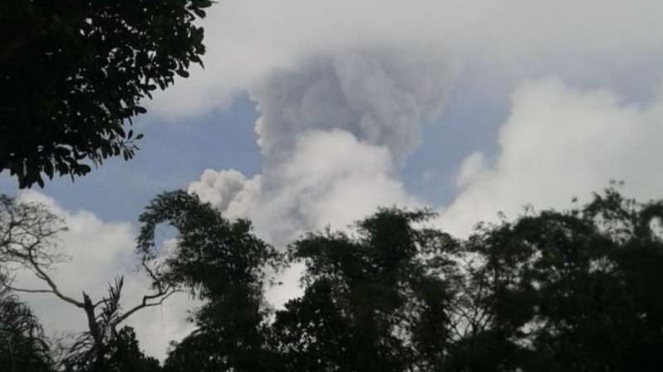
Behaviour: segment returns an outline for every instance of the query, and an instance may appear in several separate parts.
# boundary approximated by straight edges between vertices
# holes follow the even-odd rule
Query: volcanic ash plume
[[[259,233],[276,242],[287,241],[303,231],[323,227],[328,224],[340,228],[384,205],[418,205],[416,198],[409,196],[393,173],[421,144],[421,125],[437,117],[443,109],[453,75],[453,69],[445,59],[434,54],[400,51],[367,51],[308,57],[293,69],[275,71],[251,92],[251,97],[256,103],[260,116],[256,123],[258,143],[265,158],[263,174],[249,179],[235,171],[206,171],[199,181],[192,183],[189,189],[215,205],[232,217],[242,216],[253,220]]]

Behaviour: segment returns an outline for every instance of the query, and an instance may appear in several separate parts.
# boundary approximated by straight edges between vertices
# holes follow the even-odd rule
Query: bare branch
[[[142,300],[142,302],[126,312],[114,320],[111,326],[115,327],[123,322],[127,319],[132,315],[141,309],[160,305],[170,296],[179,291],[175,288],[169,287],[162,291],[161,291],[152,295],[145,295]],[[158,298],[159,298],[159,301],[150,303],[148,301],[152,300]]]
[[[161,305],[169,297],[177,291],[176,287],[163,284],[157,267],[150,267],[149,262],[142,260],[142,266],[152,282],[152,293],[144,295],[141,301],[123,314],[120,310],[120,297],[123,281],[121,277],[109,286],[108,294],[95,303],[84,291],[80,300],[63,293],[50,273],[49,268],[63,257],[59,253],[56,242],[57,234],[65,230],[63,221],[44,206],[37,203],[24,203],[0,194],[0,264],[5,267],[0,268],[0,290],[6,290],[25,293],[51,293],[61,300],[83,310],[87,321],[88,329],[69,350],[70,355],[80,354],[82,350],[87,350],[82,357],[100,360],[105,346],[111,339],[117,326],[142,309]],[[7,274],[17,268],[24,268],[32,272],[37,278],[45,283],[45,288],[22,288],[14,287],[12,277]]]
[[[15,287],[3,284],[4,287],[10,290],[15,292],[30,293],[53,293],[53,291],[52,290],[42,289],[28,289]]]
[[[75,300],[72,298],[63,294],[58,288],[54,281],[50,277],[40,266],[37,262],[32,259],[32,255],[30,253],[30,262],[35,270],[35,275],[40,279],[46,282],[51,289],[52,289],[52,293],[64,301],[73,305],[80,308],[84,307],[83,303]]]

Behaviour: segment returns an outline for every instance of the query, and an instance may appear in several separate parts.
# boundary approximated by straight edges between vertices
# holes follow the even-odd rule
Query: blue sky
[[[636,2],[591,0],[526,1],[384,0],[285,1],[225,0],[214,5],[203,25],[206,31],[205,70],[194,68],[190,76],[148,102],[149,113],[135,121],[136,131],[145,134],[141,150],[133,161],[112,160],[82,179],[56,179],[23,196],[46,203],[65,218],[72,229],[63,236],[61,245],[73,259],[57,271],[57,277],[69,293],[79,293],[83,282],[90,293],[104,293],[106,281],[121,273],[127,276],[126,302],[140,298],[146,282],[131,264],[137,217],[150,199],[162,191],[184,188],[211,203],[229,218],[248,218],[254,222],[256,234],[281,248],[302,233],[328,226],[339,230],[383,206],[430,207],[440,214],[433,224],[458,235],[466,235],[479,220],[494,220],[500,210],[513,218],[527,203],[539,208],[568,208],[574,195],[584,200],[614,179],[625,181],[625,193],[645,200],[663,197],[663,145],[663,35],[660,31],[663,2],[646,0]],[[183,297],[134,319],[140,339],[163,339],[163,343],[149,343],[149,353],[162,357],[168,342],[189,332],[184,317],[191,304]],[[77,329],[77,319],[54,301],[29,299],[44,320],[58,330]],[[297,293],[295,275],[284,279],[289,284],[269,294],[276,307]],[[0,174],[0,192],[16,194],[16,181]]]

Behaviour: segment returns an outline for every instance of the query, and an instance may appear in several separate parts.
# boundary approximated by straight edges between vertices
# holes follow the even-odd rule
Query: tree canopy
[[[278,371],[394,371],[504,372],[575,371],[660,371],[663,367],[663,292],[657,286],[663,279],[663,201],[639,203],[610,188],[585,205],[563,211],[527,209],[518,219],[478,225],[472,236],[458,239],[430,225],[431,212],[388,208],[357,222],[351,230],[313,232],[300,238],[283,254],[254,235],[249,221],[225,219],[217,209],[182,191],[164,193],[155,198],[140,218],[142,225],[136,250],[144,262],[161,255],[155,233],[162,223],[175,227],[177,246],[153,275],[154,285],[183,290],[202,300],[202,305],[190,314],[196,330],[172,346],[163,365],[142,354],[132,329],[110,327],[102,343],[89,343],[68,358],[70,371]],[[272,274],[296,262],[304,266],[301,282],[304,292],[278,309],[271,308],[264,295]],[[22,343],[25,361],[48,361],[38,343],[27,342],[25,329],[8,331]],[[24,310],[24,318],[39,331],[37,320]],[[0,363],[7,363],[6,353],[0,344]],[[120,284],[110,287],[109,303]]]
[[[171,371],[189,370],[210,371],[239,370],[261,372],[272,368],[271,355],[267,347],[267,328],[265,323],[269,314],[263,292],[267,271],[280,265],[281,257],[275,249],[253,235],[249,221],[241,220],[232,222],[225,219],[217,209],[182,191],[161,194],[148,207],[140,219],[143,224],[138,240],[137,250],[148,257],[155,254],[155,230],[161,223],[168,223],[177,230],[177,248],[174,255],[166,261],[167,268],[162,274],[166,282],[189,289],[193,294],[206,303],[194,313],[192,320],[199,328],[177,345],[166,362],[165,369]]]
[[[211,5],[212,0],[131,0],[95,1],[7,0],[0,5],[0,172],[7,170],[18,179],[21,188],[35,184],[44,185],[44,178],[58,175],[82,176],[109,157],[122,156],[126,159],[133,157],[142,134],[137,134],[130,128],[132,118],[147,111],[138,103],[158,88],[164,89],[173,83],[175,75],[186,77],[191,63],[202,63],[200,57],[204,52],[203,29],[194,22],[205,15],[205,9]]]
[[[586,205],[567,211],[529,211],[514,221],[480,225],[468,239],[459,239],[426,225],[430,212],[385,209],[357,223],[353,231],[311,233],[290,246],[288,262],[304,262],[305,270],[302,280],[305,292],[268,317],[260,317],[258,308],[233,300],[246,317],[257,317],[244,328],[237,328],[236,308],[213,307],[233,291],[208,292],[208,304],[196,313],[197,330],[173,348],[165,364],[166,371],[185,371],[194,366],[197,371],[229,370],[322,371],[659,371],[663,366],[660,352],[663,348],[663,293],[657,286],[663,279],[662,202],[635,203],[611,188]],[[196,255],[200,269],[214,261]],[[196,282],[211,289],[215,280]],[[218,346],[238,343],[244,348]],[[228,249],[204,244],[205,249]],[[244,252],[241,239],[235,249]],[[186,254],[177,258],[187,260],[194,256]],[[246,342],[247,334],[258,335]]]
[[[53,365],[48,344],[41,325],[29,307],[18,299],[16,295],[12,293],[6,288],[0,288],[0,370],[10,372],[47,372],[53,370]]]

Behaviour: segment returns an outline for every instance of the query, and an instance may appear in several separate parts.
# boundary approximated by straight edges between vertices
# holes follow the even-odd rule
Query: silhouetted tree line
[[[432,212],[383,209],[356,224],[350,232],[326,231],[310,233],[292,244],[284,254],[253,235],[249,221],[229,221],[210,205],[182,191],[159,195],[139,218],[142,224],[136,251],[144,264],[156,258],[155,229],[166,223],[177,230],[177,248],[158,268],[149,271],[158,294],[166,288],[187,291],[203,301],[190,320],[197,326],[189,336],[173,344],[163,365],[142,353],[131,327],[106,327],[103,338],[66,351],[59,359],[54,356],[32,311],[15,297],[5,269],[6,288],[0,292],[0,371],[246,371],[358,371],[663,371],[663,265],[663,202],[636,203],[610,188],[587,204],[567,211],[527,211],[514,221],[478,225],[471,237],[461,240],[428,225]],[[272,273],[299,262],[305,267],[301,281],[305,294],[288,302],[283,309],[271,310],[263,295]],[[3,218],[0,234],[0,265],[15,261],[22,248],[12,242],[11,229]],[[106,310],[100,310],[96,319],[102,325]],[[88,340],[91,331],[80,337]]]

